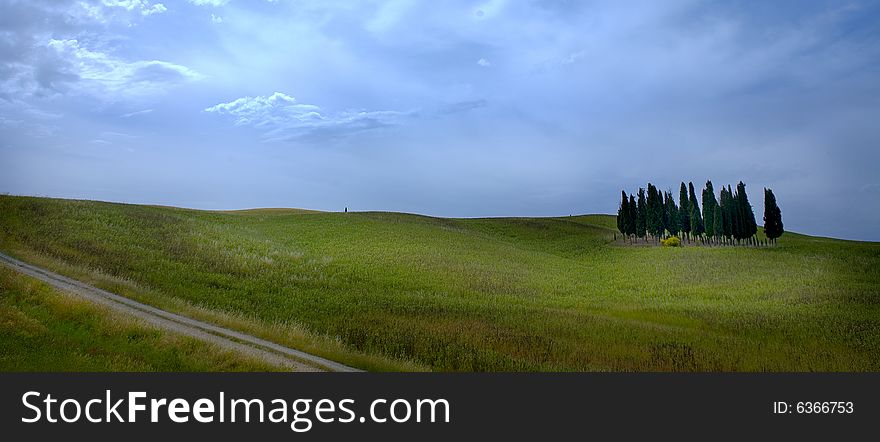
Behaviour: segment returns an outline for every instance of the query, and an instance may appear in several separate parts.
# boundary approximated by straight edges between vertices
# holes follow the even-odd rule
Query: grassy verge
[[[0,371],[273,371],[279,368],[233,352],[220,350],[215,346],[187,337],[177,335],[151,327],[129,316],[109,310],[60,292],[34,279],[0,266]]]

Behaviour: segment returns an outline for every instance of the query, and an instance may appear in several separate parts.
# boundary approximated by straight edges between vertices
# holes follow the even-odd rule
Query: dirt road
[[[307,353],[280,345],[257,337],[159,309],[109,292],[26,263],[4,254],[0,253],[0,263],[27,275],[38,279],[58,289],[81,297],[121,312],[133,315],[150,324],[173,332],[189,336],[212,343],[220,347],[260,358],[270,363],[288,368],[295,371],[338,371],[343,372],[362,371],[357,369]]]

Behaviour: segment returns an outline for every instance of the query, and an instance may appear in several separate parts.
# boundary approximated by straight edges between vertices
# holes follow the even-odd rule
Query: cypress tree
[[[636,236],[640,238],[645,238],[646,234],[647,209],[646,205],[645,192],[643,188],[640,188],[638,194],[637,210],[636,229]]]
[[[713,212],[713,218],[712,222],[713,228],[712,230],[714,238],[719,238],[723,235],[723,231],[722,210],[720,206],[716,205]],[[724,192],[722,189],[722,195]]]
[[[628,208],[629,212],[627,218],[627,223],[626,227],[627,235],[631,237],[635,235],[636,231],[637,209],[635,199],[633,195],[630,195],[629,200]]]
[[[661,198],[659,192],[655,186],[648,182],[647,195],[647,200],[646,205],[647,209],[646,218],[646,229],[653,237],[659,237],[663,230],[662,221],[662,211]]]
[[[691,231],[690,217],[690,213],[687,190],[685,183],[683,181],[680,186],[679,205],[679,219],[681,231],[686,235]]]
[[[661,237],[665,231],[664,216],[664,202],[662,194],[658,188],[654,187],[655,197],[656,201],[654,209],[656,220],[655,233],[654,233],[656,237]]]
[[[765,187],[764,192],[764,230],[765,234],[770,241],[775,243],[776,238],[780,237],[784,232],[781,214],[781,211],[777,204],[776,198],[771,189]]]
[[[726,239],[730,239],[732,235],[732,229],[730,215],[731,196],[726,188],[722,186],[719,212],[721,213],[721,221],[722,229],[721,233]]]
[[[666,192],[665,204],[666,208],[665,212],[668,218],[667,231],[672,235],[678,235],[680,230],[679,214],[679,210],[674,201],[671,191]]]
[[[645,196],[646,202],[645,206],[646,208],[646,218],[645,225],[647,233],[653,234],[655,228],[656,222],[654,215],[654,207],[656,204],[654,189],[654,186],[650,183],[648,183]]]
[[[716,236],[714,225],[714,214],[718,205],[714,192],[713,186],[711,181],[707,181],[702,193],[703,212],[702,213],[705,224],[705,232],[707,236],[712,237]]]
[[[661,223],[662,224],[661,229],[661,236],[664,232],[669,230],[670,221],[669,218],[669,213],[666,209],[666,203],[667,199],[665,193],[660,192],[658,191],[658,195],[660,195],[660,199]]]
[[[727,236],[727,232],[724,227],[724,211],[727,207],[727,188],[721,185],[721,193],[718,198],[718,208],[714,210],[718,213],[720,224],[720,229],[716,227],[716,233],[720,236],[725,237]]]
[[[622,190],[622,199],[618,210],[617,221],[617,228],[621,234],[626,235],[626,229],[627,217],[629,213],[627,194]]]
[[[731,224],[731,230],[733,238],[737,240],[738,243],[741,238],[742,240],[741,226],[742,222],[741,217],[741,213],[739,209],[739,197],[738,192],[733,192],[729,184],[728,187],[728,193],[732,195],[730,199],[730,208],[729,208]]]
[[[742,223],[741,232],[744,239],[751,238],[757,233],[757,226],[752,206],[750,205],[744,183],[740,181],[737,187],[737,192],[739,195],[739,205]]]
[[[702,220],[700,208],[697,200],[692,182],[689,182],[689,196],[690,212],[691,232],[698,237],[704,233],[704,225]]]

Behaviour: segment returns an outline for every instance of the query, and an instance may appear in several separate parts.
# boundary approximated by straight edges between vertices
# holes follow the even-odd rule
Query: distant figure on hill
[[[347,207],[347,205],[344,209],[344,213],[347,213],[348,212]]]

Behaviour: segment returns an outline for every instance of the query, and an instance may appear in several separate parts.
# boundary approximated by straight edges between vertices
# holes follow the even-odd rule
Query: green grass
[[[611,243],[615,217],[603,215],[525,219],[443,219],[395,213],[325,213],[282,209],[216,212],[80,201],[0,196],[0,249],[17,257],[159,307],[223,324],[348,364],[371,370],[485,370],[708,371],[880,371],[880,244],[843,241],[785,233],[776,248],[727,247],[634,247]]]
[[[271,371],[279,368],[233,352],[221,350],[214,346],[195,339],[165,332],[142,323],[132,317],[97,306],[85,300],[61,293],[34,279],[17,273],[6,267],[0,266],[0,371]]]

